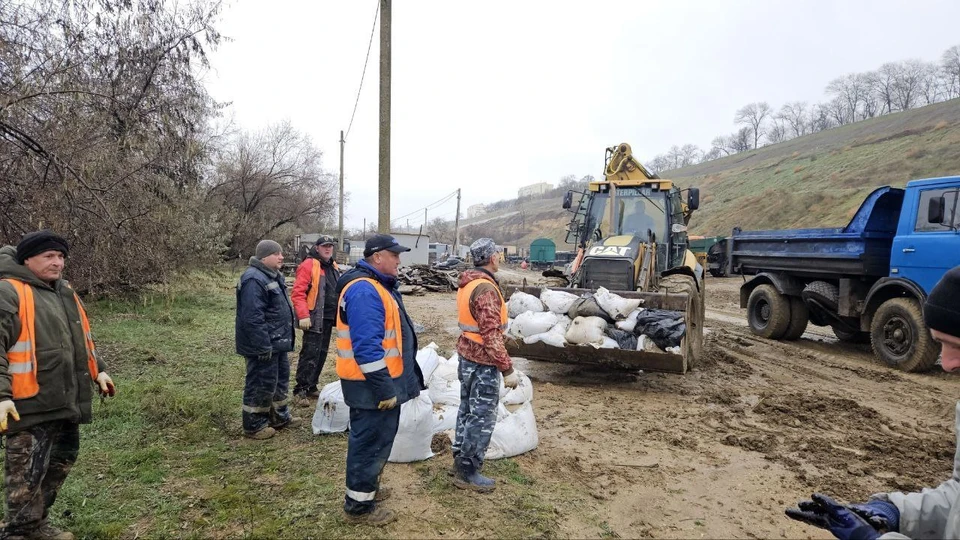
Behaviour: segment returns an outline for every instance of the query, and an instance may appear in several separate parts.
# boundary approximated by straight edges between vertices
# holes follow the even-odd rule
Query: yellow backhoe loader
[[[595,348],[588,346],[567,345],[561,348],[542,343],[526,344],[519,340],[508,340],[508,350],[512,356],[556,362],[600,365],[622,369],[661,371],[683,373],[697,362],[702,347],[704,312],[704,270],[688,247],[687,225],[692,213],[699,205],[699,189],[681,190],[672,182],[649,172],[633,155],[629,144],[622,144],[606,149],[604,179],[590,183],[586,191],[566,193],[562,207],[574,213],[568,229],[567,242],[577,245],[577,255],[571,266],[570,287],[550,289],[582,294],[603,287],[623,297],[643,299],[641,307],[684,312],[686,330],[678,353]],[[541,290],[533,286],[506,290],[511,294],[517,289],[538,296]],[[579,195],[579,201],[574,203],[574,195]]]

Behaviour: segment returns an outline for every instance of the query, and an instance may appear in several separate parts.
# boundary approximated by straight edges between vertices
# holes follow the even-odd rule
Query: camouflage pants
[[[476,363],[461,357],[458,372],[461,385],[461,400],[456,423],[455,439],[452,450],[456,459],[470,459],[478,469],[482,466],[487,448],[490,442],[496,419],[499,400],[499,373],[496,367]]]
[[[287,352],[273,354],[269,360],[262,360],[255,357],[246,357],[246,374],[242,405],[242,421],[244,432],[254,433],[268,426],[282,426],[291,420],[288,402],[290,368]]]
[[[46,521],[49,509],[53,505],[59,490],[76,460],[79,449],[79,424],[66,421],[54,421],[36,425],[19,432],[6,435],[6,447],[4,469],[4,485],[6,498],[5,513],[5,525],[2,536],[28,536]]]

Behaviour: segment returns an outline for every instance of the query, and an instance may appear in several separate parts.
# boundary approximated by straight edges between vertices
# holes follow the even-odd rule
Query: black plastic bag
[[[612,325],[607,327],[606,332],[605,330],[606,335],[615,340],[620,348],[626,350],[636,350],[638,341],[638,338],[630,332],[619,329]]]
[[[678,347],[685,333],[686,328],[683,312],[655,309],[645,309],[637,316],[637,323],[634,329],[634,334],[638,336],[645,335],[652,339],[657,346],[664,350],[670,347]]]

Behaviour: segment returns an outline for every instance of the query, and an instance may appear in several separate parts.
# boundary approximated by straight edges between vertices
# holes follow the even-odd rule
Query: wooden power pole
[[[454,255],[458,257],[459,233],[460,205],[461,195],[461,191],[458,187],[457,194],[457,204],[455,220],[455,232],[454,251]]]
[[[391,0],[380,0],[380,66],[379,119],[380,123],[379,142],[379,201],[378,232],[385,234],[390,234],[390,149],[391,91]]]

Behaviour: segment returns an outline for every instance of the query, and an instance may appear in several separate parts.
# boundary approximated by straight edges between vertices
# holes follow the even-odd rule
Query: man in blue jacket
[[[412,322],[406,313],[396,280],[400,263],[399,253],[411,250],[388,235],[375,235],[366,241],[363,260],[338,280],[337,343],[337,373],[340,378],[345,403],[350,407],[350,430],[347,453],[345,511],[347,521],[382,526],[396,519],[396,513],[375,503],[387,499],[388,491],[380,488],[380,476],[390,454],[399,425],[400,405],[418,396],[424,387],[422,374],[416,361],[417,341]]]
[[[246,270],[242,275],[237,287],[236,336],[236,352],[246,358],[246,373],[242,411],[242,422],[245,436],[258,440],[270,439],[280,429],[298,426],[302,420],[291,416],[288,406],[290,367],[287,353],[294,349],[294,315],[292,305],[288,297],[284,278],[280,271],[283,259],[280,245],[270,239],[259,242]]]

